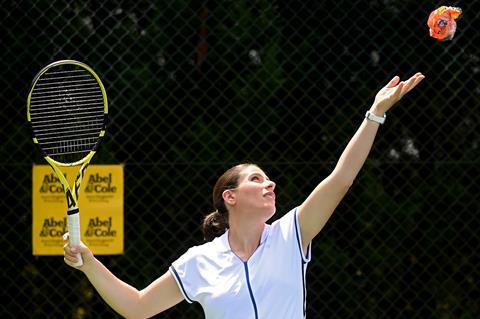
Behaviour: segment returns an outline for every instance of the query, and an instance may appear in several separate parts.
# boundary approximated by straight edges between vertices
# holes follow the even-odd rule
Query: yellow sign
[[[81,240],[91,249],[94,254],[124,254],[124,184],[123,165],[89,165],[81,185],[78,205],[80,212],[80,222]],[[61,184],[49,165],[33,165],[33,190],[32,194],[33,214],[32,236],[33,250],[33,255],[63,255],[63,241],[62,236],[67,230],[67,208],[66,197]],[[78,167],[62,168],[71,186],[78,171]]]

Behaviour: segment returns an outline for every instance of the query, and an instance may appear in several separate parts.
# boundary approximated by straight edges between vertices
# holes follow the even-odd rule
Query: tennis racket
[[[69,241],[72,246],[80,244],[80,218],[78,204],[80,185],[89,164],[104,136],[108,112],[108,105],[106,91],[98,75],[86,64],[72,60],[61,60],[45,66],[35,77],[28,95],[27,104],[27,118],[31,129],[33,142],[40,148],[42,155],[53,170],[63,186],[68,205],[67,214]],[[61,168],[71,166],[80,166],[73,185],[71,188]],[[79,253],[79,261],[75,266],[80,266],[84,263]]]

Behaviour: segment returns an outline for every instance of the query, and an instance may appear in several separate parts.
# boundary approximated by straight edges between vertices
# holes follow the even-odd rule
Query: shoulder
[[[298,221],[297,212],[297,207],[295,207],[278,219],[271,224],[271,231],[288,231],[294,228]]]
[[[310,260],[310,246],[309,244],[308,249],[305,253],[301,244],[301,234],[298,219],[297,207],[295,207],[279,219],[272,223],[270,230],[270,236],[272,244],[278,245],[278,247],[283,247],[283,249],[275,251],[282,251],[286,253],[290,252],[295,254],[299,253],[305,264]],[[289,247],[286,250],[285,247]]]

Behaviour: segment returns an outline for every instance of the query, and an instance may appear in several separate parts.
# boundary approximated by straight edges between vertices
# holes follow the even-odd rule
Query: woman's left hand
[[[401,82],[399,76],[395,76],[389,83],[378,92],[376,96],[373,104],[370,110],[374,115],[382,116],[397,102],[407,93],[414,88],[417,84],[421,82],[425,77],[422,73],[418,72],[407,80]]]

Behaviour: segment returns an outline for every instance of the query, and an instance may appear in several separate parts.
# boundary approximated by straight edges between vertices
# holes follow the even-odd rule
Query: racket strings
[[[63,105],[65,104],[65,97],[59,97],[57,101],[52,98],[48,97],[48,99],[44,97],[43,100],[39,99],[32,95],[32,101],[37,102],[36,107],[48,107],[51,109],[65,110],[64,109]],[[84,103],[84,105],[98,105],[98,103],[103,103],[103,99],[101,95],[97,97],[94,97],[91,96],[87,98],[81,99],[77,97],[75,97],[76,101]],[[70,99],[72,99],[73,95],[70,95]],[[37,110],[33,110],[33,112],[31,111],[33,114]],[[92,94],[89,91],[88,94]],[[95,103],[90,103],[90,102],[94,102]],[[60,99],[64,99],[63,101]]]
[[[97,81],[91,73],[84,69],[70,66],[68,70],[57,70],[53,69],[46,72],[38,79],[31,95],[30,106],[30,112],[32,128],[40,146],[45,153],[51,157],[62,162],[70,162],[80,160],[92,150],[98,142],[100,133],[104,127],[104,97]]]

